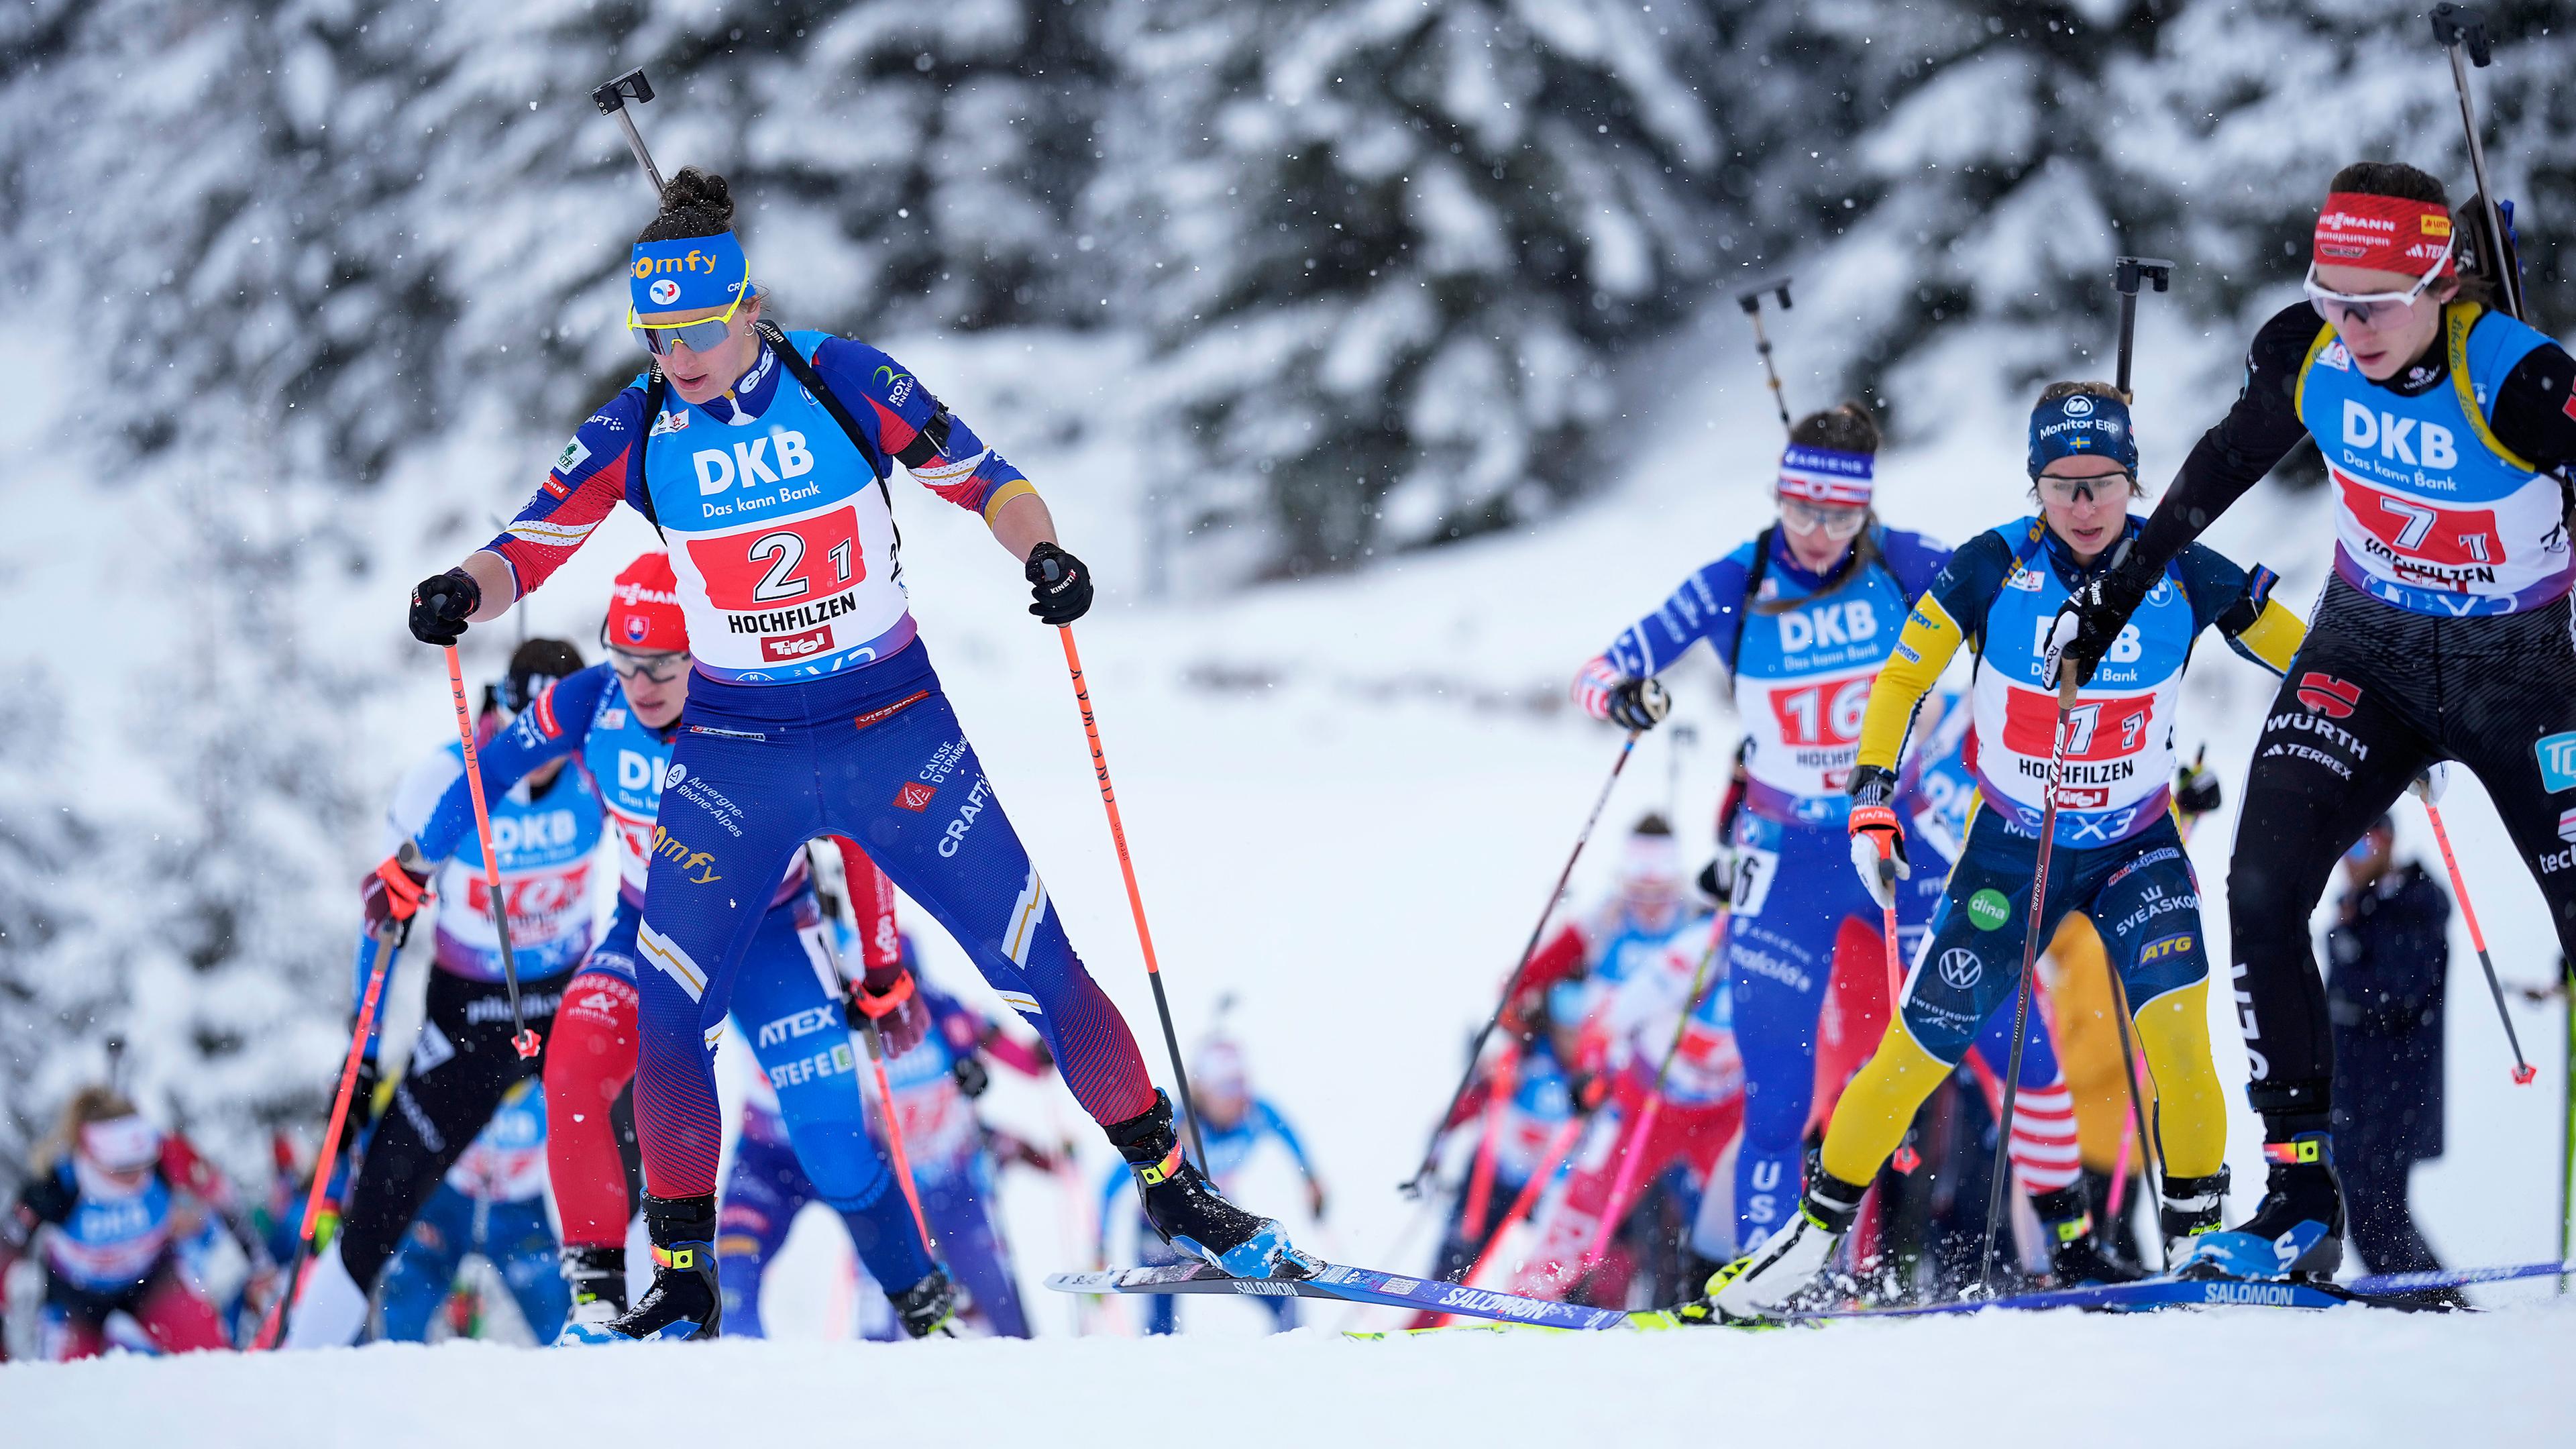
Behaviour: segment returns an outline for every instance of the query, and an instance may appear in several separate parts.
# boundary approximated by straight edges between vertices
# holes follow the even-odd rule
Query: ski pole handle
[[[480,777],[478,749],[457,647],[451,643],[444,648],[461,745],[464,772],[472,803],[490,911],[496,930],[513,1027],[512,1045],[521,1059],[533,1059],[540,1048],[541,1037],[526,1025],[522,1009],[505,897],[500,880],[487,800]]]

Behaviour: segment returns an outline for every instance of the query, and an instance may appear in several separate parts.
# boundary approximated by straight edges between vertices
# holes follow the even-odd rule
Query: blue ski
[[[1239,1294],[1261,1296],[1295,1296],[1448,1313],[1514,1324],[1587,1331],[1630,1327],[1629,1315],[1619,1310],[1587,1307],[1334,1264],[1309,1279],[1236,1279],[1205,1263],[1053,1274],[1044,1281],[1053,1290],[1087,1294]]]
[[[2272,1280],[2152,1278],[2137,1282],[2039,1291],[1990,1299],[1887,1307],[1855,1307],[1786,1315],[1801,1320],[1903,1317],[1971,1313],[1992,1309],[2034,1311],[2066,1307],[2121,1312],[2192,1306],[2244,1305],[2320,1309],[2356,1304],[2386,1306],[2391,1297],[2420,1291],[2558,1274],[2571,1270],[2568,1264],[2547,1262],[2509,1266],[2368,1276],[2341,1284]]]

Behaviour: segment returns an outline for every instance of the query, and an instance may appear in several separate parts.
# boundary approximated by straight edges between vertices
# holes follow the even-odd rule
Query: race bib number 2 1
[[[855,509],[844,507],[826,513],[718,537],[689,540],[689,554],[705,581],[711,602],[719,609],[735,612],[753,612],[786,606],[836,593],[865,579],[865,562],[857,536]]]

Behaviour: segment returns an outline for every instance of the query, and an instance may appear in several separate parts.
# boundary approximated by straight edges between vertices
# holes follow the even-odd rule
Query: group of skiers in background
[[[2406,1165],[2439,1149],[2438,1046],[2446,900],[2420,869],[2392,862],[2386,811],[2428,769],[2455,760],[2482,778],[2568,942],[2576,935],[2576,642],[2563,466],[2576,461],[2576,359],[2494,304],[2500,247],[2416,168],[2368,162],[2337,173],[2319,214],[2304,300],[2263,325],[2236,405],[2192,450],[2150,516],[2124,387],[2072,379],[2041,388],[2029,420],[2026,505],[1954,550],[1875,515],[1876,423],[1850,402],[1792,424],[1769,526],[1692,576],[1579,671],[1576,699],[1636,740],[1671,708],[1657,675],[1705,641],[1724,667],[1743,736],[1709,868],[1693,873],[1671,819],[1635,823],[1611,900],[1542,940],[1505,982],[1499,1039],[1443,1124],[1455,1191],[1435,1271],[1477,1285],[1759,1322],[1813,1292],[1920,1296],[1986,1276],[1977,1228],[1994,1172],[2017,1184],[2015,1265],[2060,1283],[2116,1282],[2158,1270],[2246,1279],[2334,1273],[2348,1231],[2376,1267],[2432,1262],[2404,1207]],[[1093,589],[1029,481],[884,352],[765,320],[721,177],[681,170],[633,250],[632,322],[654,365],[586,421],[508,528],[411,598],[412,632],[445,648],[540,585],[622,501],[666,538],[617,577],[593,665],[565,640],[522,644],[478,735],[437,749],[404,779],[364,901],[352,999],[366,1039],[328,1234],[291,1222],[292,1167],[253,1213],[196,1156],[109,1091],[76,1098],[16,1207],[9,1242],[42,1241],[49,1356],[95,1353],[117,1333],[173,1351],[278,1336],[291,1348],[424,1334],[463,1253],[488,1257],[538,1338],[573,1343],[762,1332],[760,1269],[808,1202],[836,1213],[898,1336],[1028,1331],[992,1192],[1001,1163],[1065,1175],[1071,1145],[1015,1141],[976,1120],[989,1063],[1061,1078],[1121,1154],[1103,1204],[1133,1185],[1148,1260],[1202,1261],[1236,1277],[1306,1278],[1324,1265],[1226,1192],[1250,1152],[1276,1138],[1326,1198],[1296,1136],[1223,1041],[1198,1053],[1198,1161],[1116,1009],[1088,975],[934,675],[903,595],[887,479],[895,464],[985,523],[1022,569],[1040,622],[1067,629]],[[2205,631],[2282,678],[2248,769],[2228,885],[2232,967],[2270,1175],[2253,1217],[2228,1225],[2225,1096],[2207,1037],[2212,955],[2185,836],[2221,800],[2215,773],[2179,753],[2181,675]],[[2193,539],[2307,437],[2323,450],[2338,517],[2334,573],[2305,622],[2274,595],[2276,580]],[[959,944],[1035,1042],[932,990],[893,914],[898,885]],[[369,1017],[390,950],[438,900],[425,1018],[396,1071]],[[713,1047],[730,1032],[760,1069],[721,1183]],[[2351,880],[2321,980],[2306,924],[2339,859]],[[604,834],[621,862],[614,917],[595,920],[589,871]],[[625,1245],[638,1212],[652,1247],[648,1289],[630,1300]],[[863,1087],[882,1065],[896,1128]]]

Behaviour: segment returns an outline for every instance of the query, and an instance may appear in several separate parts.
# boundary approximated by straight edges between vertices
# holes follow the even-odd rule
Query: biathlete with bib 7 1
[[[651,519],[667,538],[695,670],[659,806],[656,851],[637,937],[642,1016],[636,1106],[655,1283],[613,1330],[633,1338],[712,1334],[721,1319],[714,1242],[720,1128],[710,1048],[774,889],[808,839],[846,834],[949,931],[1000,995],[1046,1039],[1072,1092],[1130,1163],[1157,1234],[1239,1277],[1307,1276],[1321,1267],[1268,1221],[1227,1203],[1181,1154],[1169,1101],[1153,1087],[1127,1023],[1084,968],[945,695],[908,609],[887,479],[895,462],[948,502],[977,512],[1026,573],[1041,621],[1069,625],[1090,607],[1089,570],[1057,544],[1050,514],[1029,482],[895,360],[864,342],[770,326],[732,225],[734,203],[722,178],[688,167],[672,177],[631,255],[632,326],[657,361],[583,424],[521,514],[483,550],[414,591],[410,625],[425,643],[452,643],[469,623],[491,621],[550,576],[621,500]]]
[[[2251,343],[2244,387],[2228,415],[2199,441],[2125,558],[2068,602],[2076,636],[2065,652],[2080,678],[2106,656],[2171,559],[2306,436],[2319,443],[2335,490],[2336,568],[2255,748],[2228,875],[2229,914],[2252,1078],[2247,1095],[2263,1118],[2269,1189],[2252,1218],[2210,1245],[2237,1276],[2333,1275],[2346,1220],[2331,1150],[2331,1027],[2308,922],[2340,855],[2433,763],[2457,759],[2480,778],[2549,908],[2562,951],[2576,952],[2576,851],[2576,638],[2571,638],[2570,492],[2559,472],[2576,459],[2576,359],[2537,330],[2491,308],[2491,279],[2460,275],[2452,242],[2459,226],[2435,177],[2403,163],[2358,163],[2335,174],[2314,232],[2305,301],[2272,317]]]
[[[1899,755],[1917,708],[1963,643],[1977,655],[1971,699],[1976,806],[1923,948],[1912,959],[1896,1020],[1837,1104],[1795,1220],[1764,1246],[1717,1271],[1707,1287],[1720,1316],[1758,1319],[1812,1283],[1857,1215],[1862,1196],[1932,1091],[1952,1072],[1985,1022],[2013,999],[2031,922],[2031,895],[2059,713],[2049,647],[2063,599],[2086,583],[2137,526],[2127,517],[2139,460],[2124,401],[2108,383],[2056,383],[2045,389],[2031,419],[2028,466],[2040,512],[1980,535],[1957,551],[1913,609],[1871,700],[1850,785],[1852,836],[1900,830],[1893,802]],[[2224,1190],[2225,1110],[2205,1025],[2208,970],[2194,880],[2173,815],[2174,733],[2181,679],[2197,634],[2215,624],[2240,654],[2278,673],[2302,636],[2298,618],[2269,597],[2273,580],[2195,544],[2176,558],[2069,713],[2041,940],[2073,909],[2097,922],[2124,980],[2160,1102],[2159,1138],[2167,1171],[2162,1227],[2170,1239],[2191,1239],[2216,1227]],[[2036,1205],[2055,1248],[2092,1238],[2080,1185],[2037,1196]],[[1853,853],[1865,871],[1880,851]]]

